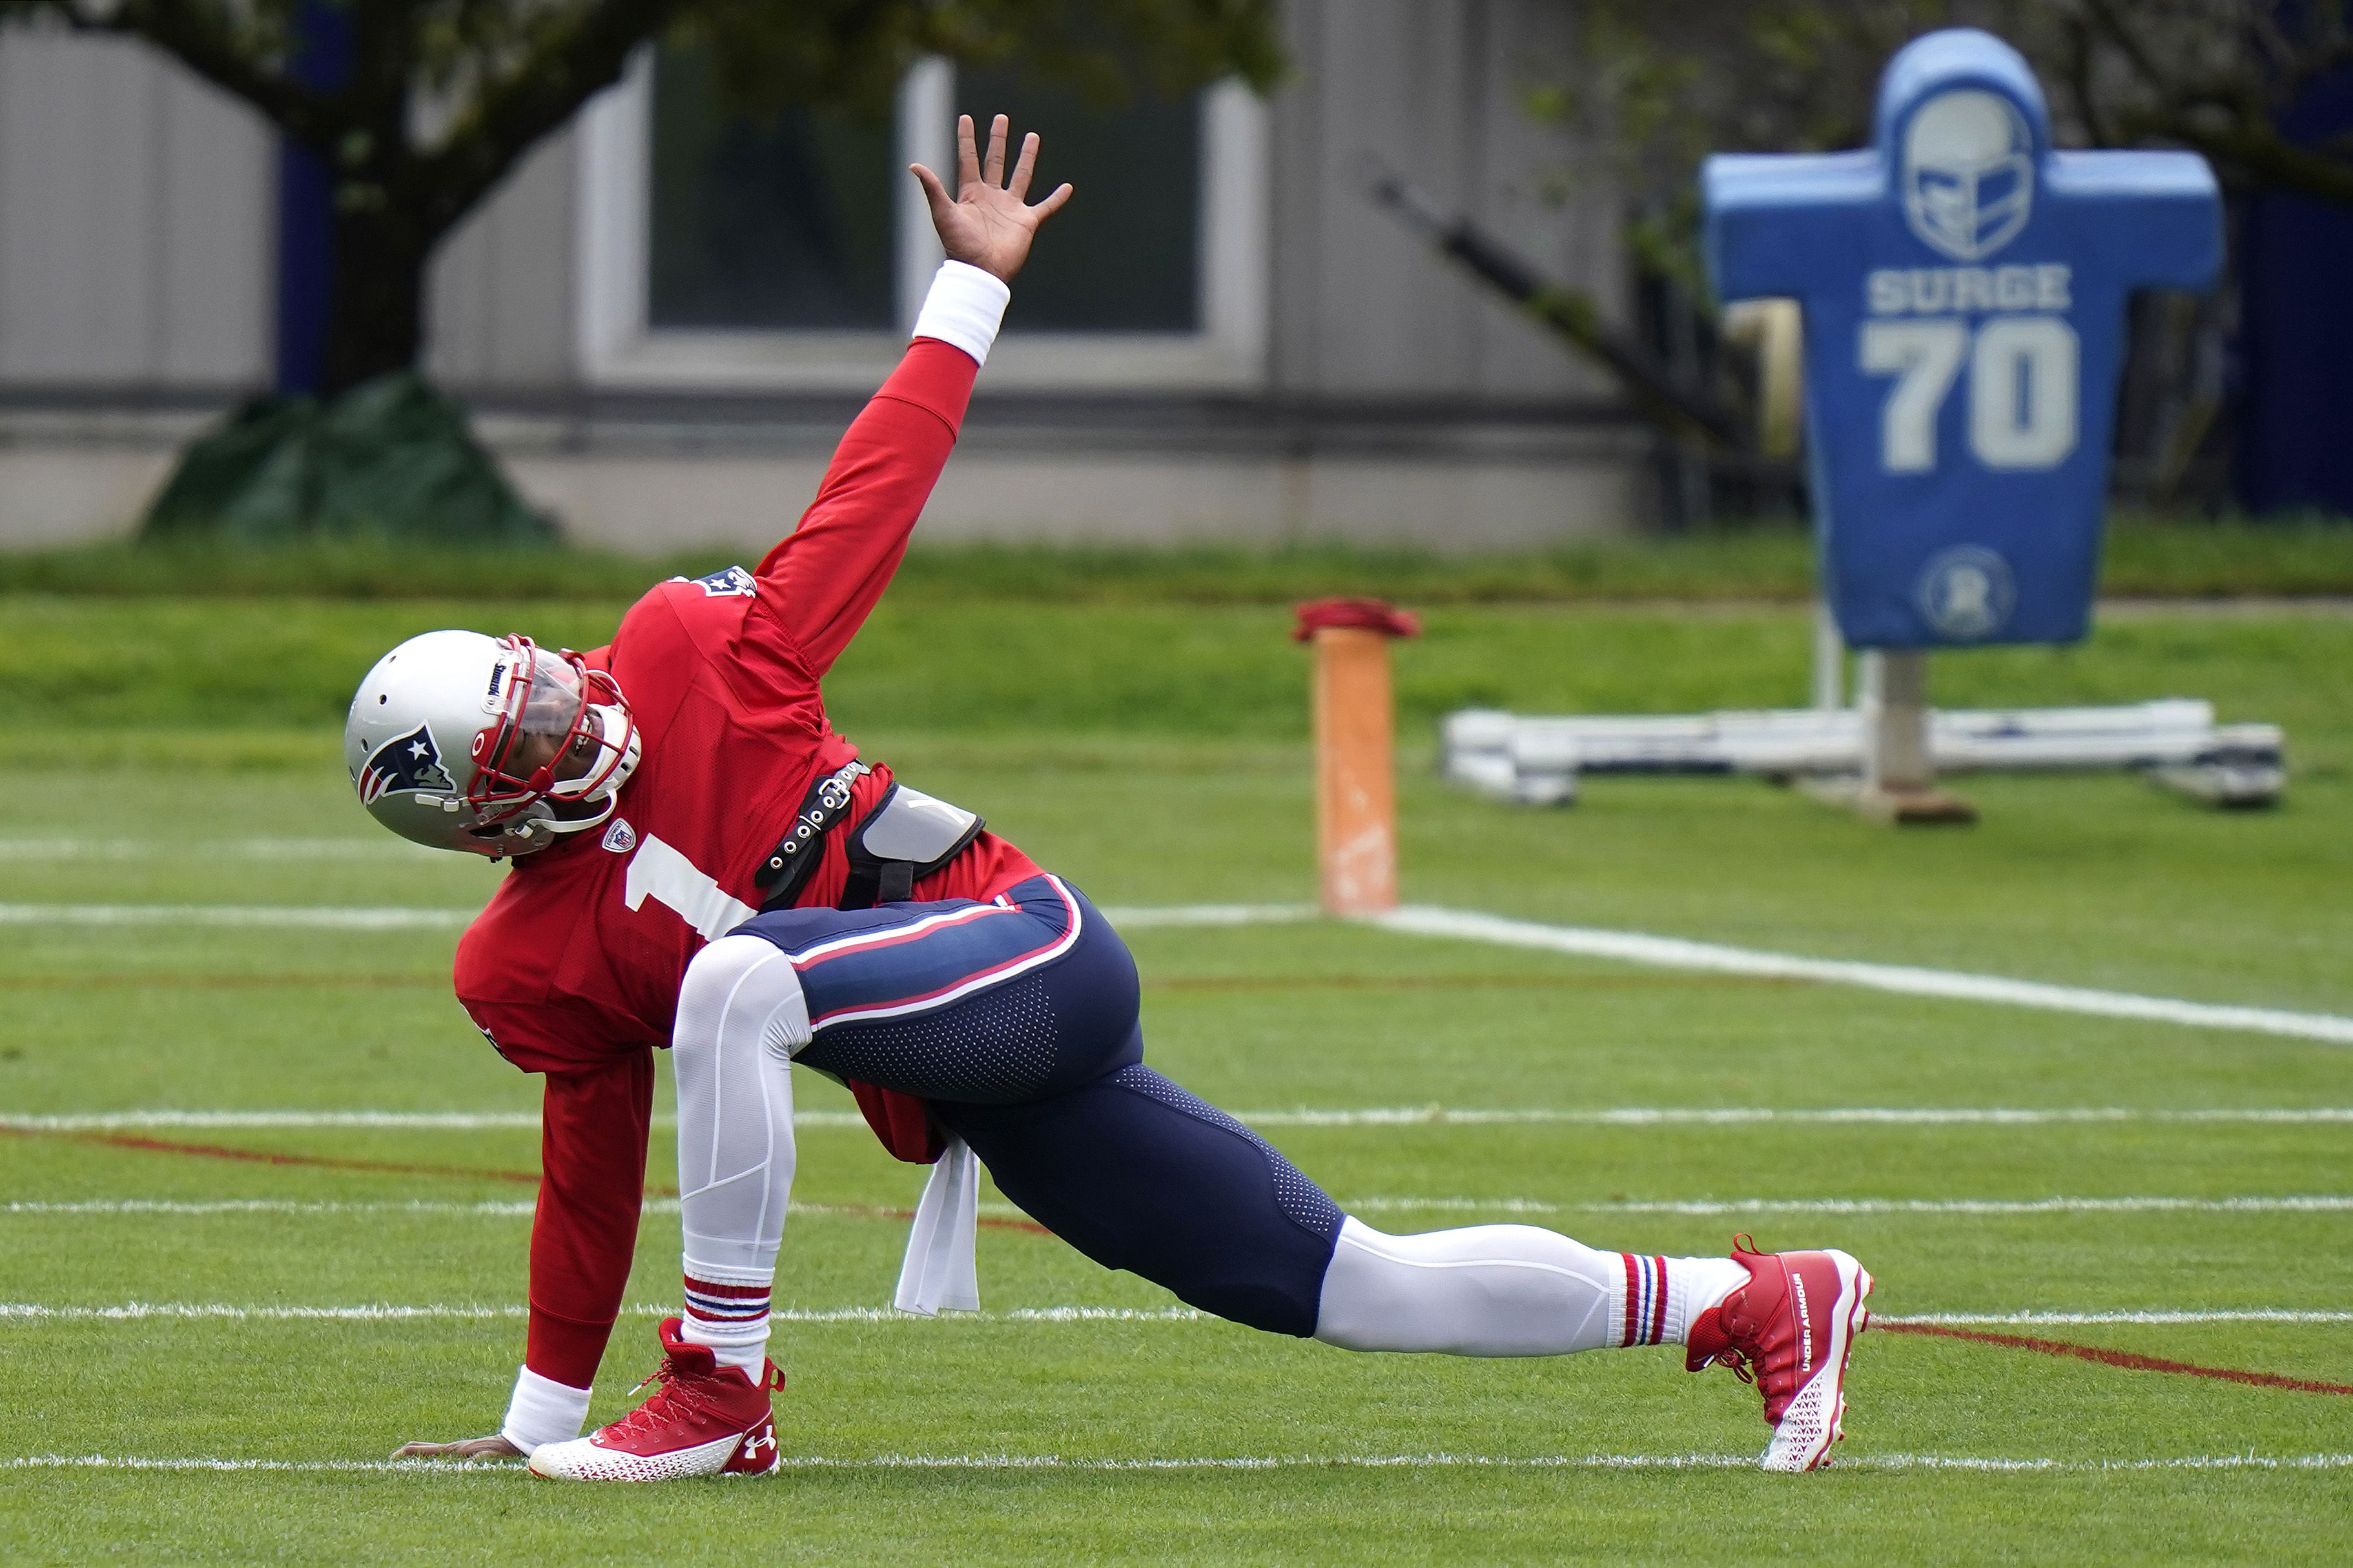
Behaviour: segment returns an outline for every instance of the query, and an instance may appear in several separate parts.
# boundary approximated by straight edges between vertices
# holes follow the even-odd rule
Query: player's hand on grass
[[[1040,142],[1036,132],[1026,136],[1009,179],[1005,174],[1006,151],[1010,133],[1008,117],[999,113],[993,121],[985,166],[976,151],[973,121],[969,115],[958,119],[959,186],[952,199],[940,178],[923,164],[910,165],[926,195],[934,226],[948,258],[983,269],[1008,283],[1025,262],[1037,227],[1070,200],[1073,188],[1066,182],[1035,205],[1025,205]]]
[[[491,1435],[456,1442],[439,1443],[415,1441],[405,1444],[393,1454],[392,1458],[442,1458],[464,1460],[522,1458],[522,1451],[501,1435]]]

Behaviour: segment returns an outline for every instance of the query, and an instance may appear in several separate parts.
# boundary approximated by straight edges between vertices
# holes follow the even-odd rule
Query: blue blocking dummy
[[[1872,147],[1832,155],[1713,156],[1703,170],[1706,258],[1720,300],[1792,296],[1802,304],[1811,481],[1826,593],[1849,646],[1884,648],[2080,640],[2090,625],[2128,295],[2145,286],[2201,290],[2214,280],[2221,257],[2221,202],[2211,169],[2191,153],[2054,151],[2043,96],[2023,58],[1992,35],[1962,28],[1926,35],[1901,50],[1882,78]]]

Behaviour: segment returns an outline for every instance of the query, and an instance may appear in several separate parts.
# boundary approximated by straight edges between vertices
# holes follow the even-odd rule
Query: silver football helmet
[[[384,826],[418,844],[500,858],[528,853],[607,821],[641,755],[641,739],[617,683],[567,650],[549,651],[519,636],[497,638],[450,629],[413,637],[385,656],[362,681],[344,730],[347,769],[363,805]]]

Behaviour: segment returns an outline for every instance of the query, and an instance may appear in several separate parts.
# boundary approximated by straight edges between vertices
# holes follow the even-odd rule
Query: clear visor
[[[520,778],[530,778],[540,769],[558,761],[558,753],[574,730],[586,697],[582,681],[572,665],[547,649],[533,648],[532,679],[525,707],[515,726],[515,735],[501,770]],[[596,754],[594,748],[586,748],[554,769],[557,778],[575,777],[585,772]]]

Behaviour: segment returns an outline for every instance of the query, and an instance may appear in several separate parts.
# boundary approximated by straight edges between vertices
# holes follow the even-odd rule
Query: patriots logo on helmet
[[[421,725],[416,730],[380,747],[368,760],[357,784],[362,803],[371,805],[389,791],[417,791],[454,794],[455,783],[441,763],[440,755],[427,727]]]

